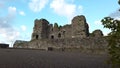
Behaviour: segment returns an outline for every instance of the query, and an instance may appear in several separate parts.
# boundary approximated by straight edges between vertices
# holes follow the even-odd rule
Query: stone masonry
[[[78,47],[91,48],[95,49],[93,48],[105,48],[107,46],[107,42],[105,36],[104,38],[102,31],[100,30],[96,30],[92,32],[94,33],[89,33],[89,26],[86,21],[86,19],[84,15],[78,15],[80,16],[76,16],[72,19],[71,24],[63,25],[65,26],[59,26],[56,22],[54,25],[49,23],[46,19],[43,19],[43,18],[39,20],[37,18],[34,22],[33,32],[31,38],[31,40],[27,42],[22,42],[22,44],[20,43],[15,42],[14,47],[17,48],[21,47],[22,48],[29,48],[42,49],[46,49],[50,47],[57,48],[67,48]]]
[[[77,16],[73,18],[72,23],[73,24],[62,26],[58,26],[56,22],[53,27],[53,24],[49,24],[49,23],[46,19],[42,19],[38,20],[36,18],[35,23],[33,30],[32,36],[32,40],[43,39],[62,39],[71,38],[75,38],[79,37],[80,38],[84,38],[89,36],[89,28],[87,22],[86,24],[86,20],[84,16],[82,14],[81,16]]]

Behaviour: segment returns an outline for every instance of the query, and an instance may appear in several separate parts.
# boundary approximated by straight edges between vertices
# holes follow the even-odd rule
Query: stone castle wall
[[[81,15],[82,16],[77,16],[72,19],[72,23],[68,25],[62,26],[58,26],[57,22],[56,24],[55,22],[54,27],[53,24],[49,24],[49,22],[45,19],[36,20],[38,19],[35,20],[35,25],[33,29],[32,38],[32,40],[37,39],[58,39],[65,38],[63,39],[68,38],[77,37],[75,38],[80,37],[78,38],[88,37],[89,35],[89,28],[87,22],[86,24],[86,20],[85,16]]]
[[[36,19],[34,22],[33,32],[31,38],[31,40],[27,42],[23,42],[21,43],[15,42],[14,47],[17,48],[21,47],[22,48],[29,48],[42,49],[46,49],[50,47],[55,48],[72,48],[76,47],[76,48],[93,49],[105,49],[107,45],[106,37],[105,39],[101,30],[96,30],[92,32],[94,33],[89,33],[89,25],[87,24],[85,16],[81,15],[79,16],[77,16],[72,19],[71,24],[62,26],[59,26],[56,22],[53,26],[53,24],[49,24],[49,22],[45,19],[39,19],[41,20]]]
[[[50,50],[53,49],[51,50],[66,51],[74,51],[86,53],[90,53],[101,54],[105,54],[107,51],[107,45],[108,45],[107,41],[105,37],[86,37],[88,38],[84,38],[82,39],[78,38],[64,39],[58,39],[48,40],[50,39],[44,40],[46,39],[42,40],[33,40],[29,42],[27,42],[23,44],[19,44],[16,46],[15,44],[16,48],[18,48],[22,46],[22,48],[38,49],[46,50]]]

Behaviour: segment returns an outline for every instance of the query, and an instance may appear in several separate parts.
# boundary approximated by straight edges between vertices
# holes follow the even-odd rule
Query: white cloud
[[[20,33],[16,30],[12,31],[10,31],[6,29],[2,32],[1,31],[1,36],[5,39],[6,39],[7,42],[9,42],[16,39],[18,36],[19,38]],[[1,29],[0,28],[0,30],[1,30]],[[12,30],[13,30],[13,29],[12,28]]]
[[[21,26],[22,31],[26,31],[26,26],[24,25]]]
[[[17,29],[13,27],[14,23],[13,23],[16,17],[17,11],[24,15],[24,12],[22,11],[18,11],[16,7],[12,6],[8,7],[8,12],[6,16],[4,16],[0,17],[0,43],[5,43],[10,44],[10,47],[12,47],[15,40],[20,39],[25,39],[25,37],[27,37],[28,40],[29,38],[27,36],[23,37],[22,36],[22,32],[26,31],[26,27],[27,26],[23,25],[19,28],[17,28]]]
[[[22,36],[22,32],[25,31],[26,31],[26,27],[27,26],[23,25],[19,28],[17,28],[17,29],[13,27],[14,23],[13,23],[16,17],[17,12],[17,8],[13,6],[9,6],[11,7],[8,7],[8,12],[6,16],[4,16],[0,17],[0,41],[1,43],[5,43],[10,44],[10,47],[12,47],[15,40],[20,39],[25,39],[25,37],[27,37],[28,40],[29,38],[27,36],[23,37]],[[24,14],[24,12],[21,13]]]
[[[67,16],[69,17],[74,15],[76,9],[76,5],[73,4],[69,4],[64,1],[66,0],[53,0],[51,4],[50,5],[50,9],[51,7],[54,11],[56,13],[60,15]]]
[[[0,28],[0,32],[1,30],[0,35],[2,38],[1,40],[0,38],[1,43],[9,43],[10,44],[18,38],[19,38],[20,34],[20,32],[16,30],[11,27],[12,28]],[[12,46],[11,44],[10,47]]]
[[[9,7],[8,8],[8,12],[10,16],[13,15],[11,16],[15,16],[17,12],[17,11],[16,7],[12,6],[11,6]],[[26,15],[24,11],[18,11],[18,12],[20,15],[25,16]]]
[[[24,11],[19,11],[19,14],[23,16],[25,16],[26,15]]]
[[[70,1],[66,0],[52,0],[52,2],[50,4],[50,8],[53,9],[54,12],[59,15],[62,16],[66,17],[68,19],[68,23],[70,23],[72,18],[77,15],[81,15],[83,8],[80,4],[79,6],[75,4],[74,5],[74,0]]]
[[[11,16],[12,14],[12,16],[16,14],[16,7],[10,6],[9,8],[8,6],[8,11]]]
[[[19,35],[19,31],[14,28],[13,28],[12,24],[13,26],[13,22],[16,16],[16,11],[17,11],[16,7],[12,6],[8,7],[8,14],[5,16],[4,17],[0,17],[0,36],[1,38],[0,39],[1,43],[9,43],[9,44],[18,38],[20,34]]]
[[[2,17],[0,17],[0,25],[1,23],[0,28],[12,28],[12,26],[11,25],[16,16],[16,8],[14,7],[10,7],[12,6],[8,7],[8,14],[6,16]]]
[[[29,4],[29,8],[34,12],[40,12],[45,6],[48,2],[48,0],[31,0]]]

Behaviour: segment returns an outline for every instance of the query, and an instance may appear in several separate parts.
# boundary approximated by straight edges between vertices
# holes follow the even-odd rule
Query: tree
[[[120,4],[120,0],[118,2],[118,4]]]
[[[58,28],[58,24],[56,23],[54,23],[54,28]]]
[[[108,35],[108,49],[110,57],[109,63],[110,62],[112,64],[113,68],[117,68],[115,67],[120,68],[120,20],[116,20],[113,18],[109,17],[105,17],[105,18],[101,20],[101,21],[105,28],[109,28],[111,31]],[[120,0],[118,2],[120,5]]]
[[[120,21],[118,20],[114,20],[113,18],[109,17],[104,17],[106,18],[102,19],[102,24],[103,24],[105,28],[107,28],[111,29],[111,31],[108,36],[108,49],[110,56],[110,63],[114,66],[112,67],[119,66],[120,68]]]
[[[57,23],[54,23],[54,27],[53,31],[58,31],[59,29],[59,27]]]

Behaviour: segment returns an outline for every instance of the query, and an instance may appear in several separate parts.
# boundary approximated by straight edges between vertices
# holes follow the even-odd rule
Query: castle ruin
[[[55,22],[54,27],[53,24],[49,24],[49,23],[46,19],[42,19],[38,20],[38,19],[35,20],[35,24],[33,30],[32,36],[32,40],[43,39],[59,39],[74,38],[78,38],[76,37],[80,38],[84,38],[89,36],[89,28],[87,22],[86,24],[86,20],[84,16],[82,14],[81,16],[77,16],[73,18],[72,23],[73,24],[62,26],[58,26],[57,22],[56,24]]]
[[[94,33],[89,33],[89,26],[86,21],[86,19],[84,15],[78,15],[80,16],[76,16],[72,19],[71,24],[63,25],[65,26],[59,26],[56,22],[54,25],[49,23],[46,19],[43,19],[43,18],[39,20],[37,18],[34,22],[33,32],[31,38],[31,40],[27,42],[25,42],[19,43],[15,42],[14,47],[17,48],[21,47],[22,48],[31,48],[42,49],[46,49],[50,47],[57,48],[69,48],[76,47],[80,48],[78,47],[91,48],[104,48],[107,44],[106,39],[105,39],[101,30],[96,30],[92,32]]]

